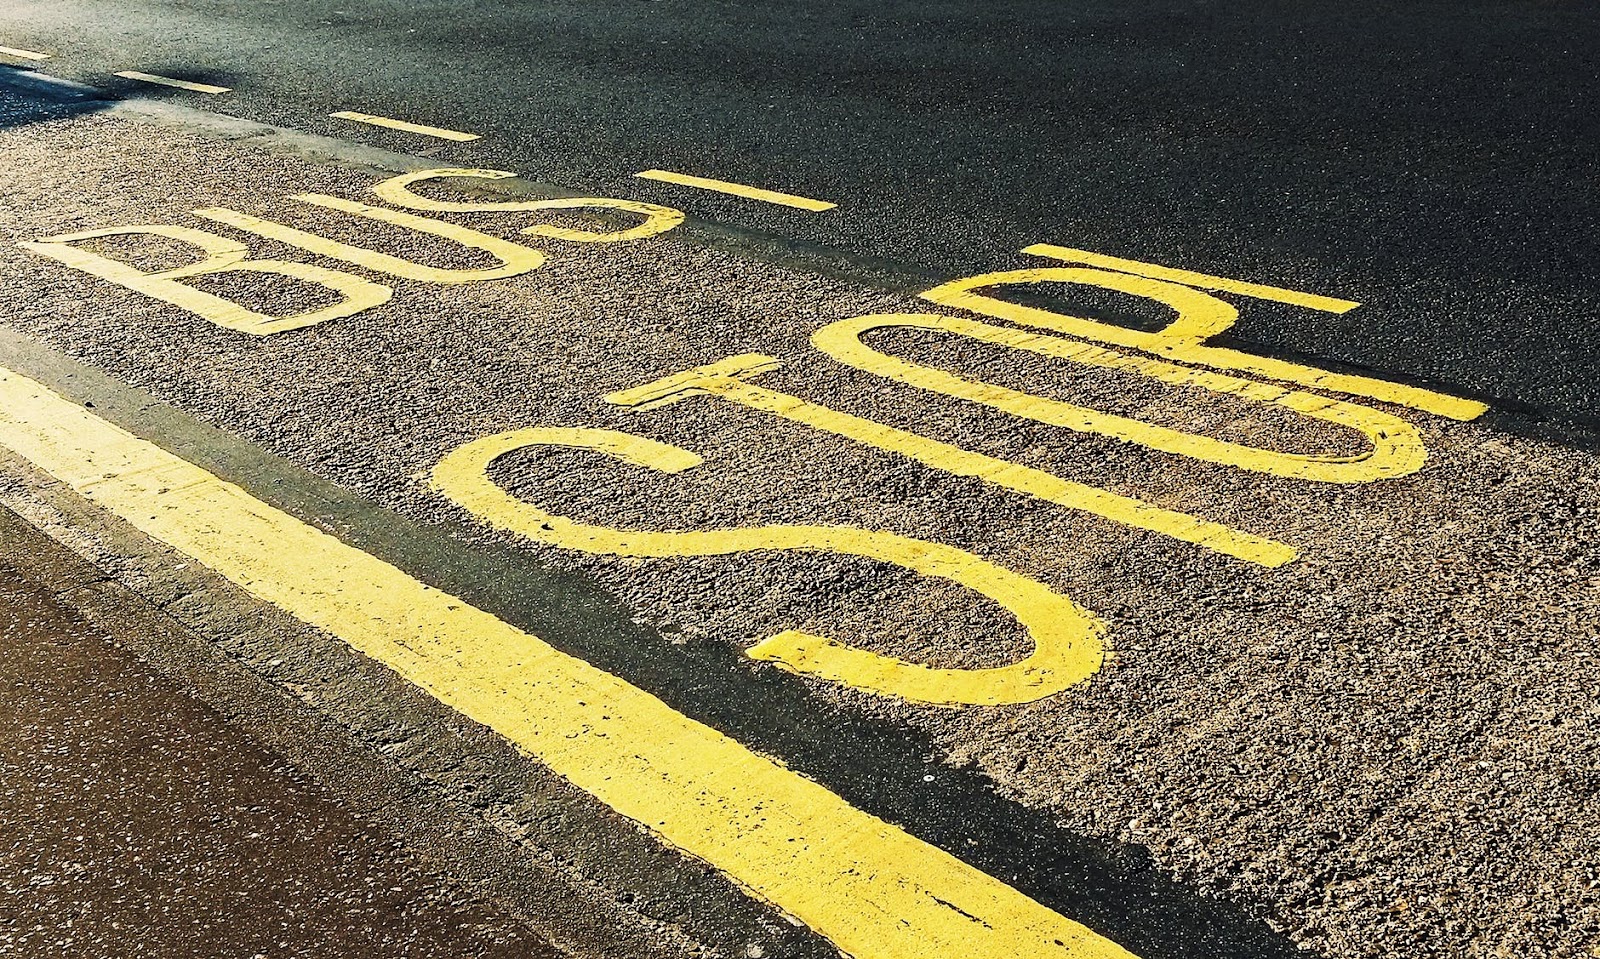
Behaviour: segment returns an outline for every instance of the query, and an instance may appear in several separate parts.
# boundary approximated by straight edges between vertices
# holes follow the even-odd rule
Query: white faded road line
[[[52,58],[50,54],[29,50],[4,46],[0,46],[0,55],[34,61],[40,61]]]

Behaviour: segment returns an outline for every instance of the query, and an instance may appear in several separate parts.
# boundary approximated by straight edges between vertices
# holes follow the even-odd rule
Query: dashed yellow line
[[[331,117],[359,122],[382,127],[459,142],[464,142],[479,139],[480,135],[414,123],[396,119],[352,111],[341,111],[330,114]]]
[[[189,81],[135,71],[121,71],[114,74],[117,76],[170,87],[214,95],[230,92],[231,88]]]
[[[46,60],[51,58],[50,54],[18,48],[4,46],[0,46],[0,55],[29,60],[36,61]]]
[[[720,869],[740,887],[810,927],[854,959],[920,959],[930,955],[972,959],[1133,959],[1123,948],[895,826],[857,809],[826,788],[678,713],[651,695],[252,497],[247,492],[101,418],[31,379],[0,367],[0,443],[137,529],[227,578],[245,592],[345,641],[466,716],[502,735],[531,757],[653,833],[661,841]]]
[[[661,170],[653,169],[636,173],[637,177],[714,191],[770,203],[818,212],[835,208],[836,204],[787,193],[759,188],[733,182],[719,180]]]

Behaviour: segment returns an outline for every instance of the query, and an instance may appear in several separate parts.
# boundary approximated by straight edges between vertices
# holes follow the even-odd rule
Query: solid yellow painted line
[[[653,169],[637,173],[636,177],[704,189],[775,204],[818,212],[835,208],[836,204],[787,193],[754,187],[742,184],[662,170]]]
[[[231,88],[188,81],[135,71],[121,71],[114,74],[117,76],[170,87],[209,94],[220,94],[230,92]]]
[[[50,59],[52,55],[44,53],[23,49],[4,46],[0,46],[0,55],[23,59],[38,61]]]
[[[377,126],[459,142],[464,142],[479,139],[480,135],[414,123],[386,117],[351,111],[331,112],[331,117],[349,120]]]
[[[535,759],[669,844],[720,869],[742,888],[809,926],[854,959],[920,959],[930,955],[972,959],[1131,959],[1128,951],[942,851],[852,806],[825,788],[676,712],[651,695],[256,499],[242,489],[110,423],[32,380],[0,367],[0,443],[152,538],[208,567],[253,595],[350,644],[476,722],[493,729]]]
[[[1178,283],[1197,288],[1238,294],[1341,315],[1360,306],[1358,302],[1222,277],[1049,244],[1040,243],[1028,246],[1021,251],[1033,255],[1098,267]]]

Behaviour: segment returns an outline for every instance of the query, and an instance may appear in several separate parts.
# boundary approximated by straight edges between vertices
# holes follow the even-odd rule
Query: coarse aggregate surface
[[[955,710],[918,706],[812,681],[818,700],[929,735],[947,763],[979,770],[1009,796],[1086,836],[1148,848],[1158,868],[1192,887],[1248,904],[1302,945],[1331,955],[1582,956],[1600,940],[1598,629],[1600,625],[1600,461],[1579,449],[1397,409],[1424,437],[1430,461],[1415,475],[1350,487],[1274,478],[1019,420],[837,365],[808,344],[817,326],[863,313],[931,311],[915,297],[667,237],[624,245],[544,244],[549,262],[525,277],[449,288],[399,281],[389,305],[303,331],[251,339],[8,246],[0,251],[7,325],[397,512],[586,576],[671,642],[741,647],[781,629],[804,628],[920,662],[963,668],[1005,663],[1028,649],[1010,616],[980,597],[861,559],[769,553],[649,561],[582,554],[493,534],[428,488],[420,474],[460,443],[535,424],[634,431],[702,453],[706,465],[670,479],[567,450],[509,456],[494,474],[506,487],[558,514],[624,528],[695,529],[789,521],[854,525],[950,543],[1038,579],[1101,615],[1110,624],[1108,663],[1090,682],[1038,704]],[[117,115],[23,125],[5,133],[5,179],[14,185],[0,229],[20,239],[126,223],[186,222],[189,209],[228,205],[439,266],[478,265],[448,243],[298,211],[283,195],[307,190],[363,199],[380,175]],[[761,385],[1296,545],[1300,558],[1276,571],[961,478],[709,396],[643,412],[604,403],[604,394],[746,351],[783,359]],[[1198,431],[1218,428],[1264,448],[1348,451],[1351,437],[1216,402],[1205,394],[1027,360],[1007,351],[891,333],[881,347],[925,363]],[[441,215],[444,219],[511,238],[528,214]],[[287,291],[216,287],[267,305]],[[293,250],[251,240],[259,254],[299,257]],[[1023,257],[968,272],[1026,265]]]

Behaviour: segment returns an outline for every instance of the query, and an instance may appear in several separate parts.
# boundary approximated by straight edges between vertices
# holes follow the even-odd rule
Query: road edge
[[[283,759],[361,819],[397,841],[413,856],[439,869],[448,881],[526,926],[531,933],[573,957],[665,957],[691,954],[688,950],[663,948],[661,930],[646,930],[638,917],[543,865],[459,802],[401,765],[386,760],[331,717],[298,700],[139,593],[12,509],[0,502],[0,547],[9,555],[26,555],[30,561],[12,566],[15,572],[214,710],[254,742]]]

